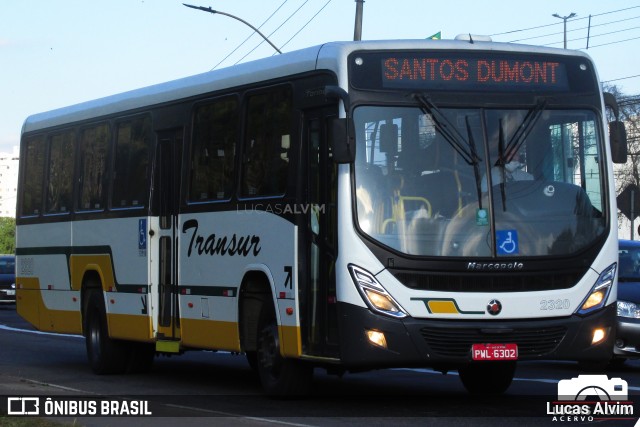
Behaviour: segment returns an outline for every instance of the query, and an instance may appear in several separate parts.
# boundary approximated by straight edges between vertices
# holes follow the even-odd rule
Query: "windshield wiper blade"
[[[538,101],[536,105],[530,109],[505,148],[503,153],[500,153],[498,161],[495,165],[505,166],[509,161],[506,159],[511,159],[520,149],[526,138],[541,116],[547,104],[546,99],[543,99]]]
[[[420,102],[422,113],[429,114],[432,118],[436,127],[446,140],[463,159],[468,165],[477,165],[481,160],[473,149],[470,150],[471,145],[459,132],[453,124],[449,121],[441,110],[426,96],[419,93],[414,93],[413,98]]]
[[[479,160],[473,163],[476,186],[477,197],[479,209],[482,209],[482,190],[480,173],[479,168]],[[465,121],[469,142],[469,147],[471,150],[471,155],[476,159],[480,159],[477,154],[477,150],[471,127],[469,120],[469,116],[465,116]]]
[[[502,207],[506,213],[506,190],[505,192],[506,173],[505,148],[505,139],[502,121],[500,118],[499,123],[499,139],[498,143],[499,153],[499,167],[501,175],[501,180],[500,184]]]

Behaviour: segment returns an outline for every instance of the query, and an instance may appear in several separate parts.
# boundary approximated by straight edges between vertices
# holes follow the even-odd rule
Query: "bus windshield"
[[[457,108],[439,108],[426,99],[419,99],[422,107],[361,106],[354,111],[357,140],[355,171],[355,187],[357,202],[357,219],[360,230],[374,240],[396,251],[410,255],[502,257],[568,255],[586,248],[606,231],[606,209],[601,130],[595,112],[588,110],[546,108],[544,103],[521,109]]]

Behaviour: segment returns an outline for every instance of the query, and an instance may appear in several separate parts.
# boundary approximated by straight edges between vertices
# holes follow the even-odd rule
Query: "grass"
[[[4,414],[0,414],[0,427],[66,427],[71,426],[77,424],[60,423],[36,417],[11,416],[11,417]]]

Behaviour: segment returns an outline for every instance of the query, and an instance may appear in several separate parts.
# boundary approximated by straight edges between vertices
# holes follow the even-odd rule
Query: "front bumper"
[[[615,303],[589,316],[582,317],[575,315],[565,318],[511,320],[498,320],[494,319],[466,321],[439,320],[407,318],[398,320],[375,314],[368,309],[340,302],[338,308],[341,336],[341,360],[347,368],[354,369],[417,366],[458,366],[471,362],[471,345],[475,343],[514,343],[518,345],[520,360],[572,360],[597,361],[610,359],[615,338],[616,308]],[[376,330],[384,333],[387,343],[387,349],[373,345],[366,339],[365,330]],[[597,345],[591,345],[593,330],[596,326],[607,330],[606,338]]]
[[[0,289],[0,304],[5,304],[14,303],[16,302],[16,298],[15,289]]]
[[[614,347],[614,353],[616,356],[630,358],[640,358],[640,319],[627,318],[618,316],[616,338],[616,344]]]

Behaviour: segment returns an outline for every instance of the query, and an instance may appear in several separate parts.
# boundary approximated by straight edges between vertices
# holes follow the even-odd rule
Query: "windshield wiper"
[[[419,93],[414,93],[413,98],[420,102],[421,106],[420,108],[424,114],[429,114],[433,119],[435,126],[445,139],[463,159],[468,165],[477,165],[481,160],[473,149],[470,150],[471,145],[459,132],[453,124],[449,121],[441,110],[426,96]]]
[[[506,175],[506,168],[505,145],[505,139],[502,121],[500,118],[499,123],[499,142],[498,140],[499,157],[497,165],[499,165],[499,169],[501,174],[501,180],[500,184],[502,207],[506,213],[506,193],[505,189]]]
[[[465,116],[465,121],[469,142],[468,142],[473,158],[479,159],[473,163],[476,186],[477,197],[479,209],[482,209],[482,195],[481,180],[479,168],[479,161],[480,159],[478,155],[469,120],[469,116]]]
[[[509,161],[520,149],[526,138],[533,128],[542,114],[547,104],[546,99],[543,99],[538,101],[536,105],[530,109],[504,149],[503,152],[499,153],[499,158],[495,165],[504,167]],[[500,125],[501,129],[500,130],[502,133],[502,125]]]
[[[482,209],[482,194],[479,164],[482,160],[478,155],[469,120],[469,116],[465,116],[465,123],[467,131],[468,141],[463,137],[457,129],[447,118],[441,110],[426,96],[417,92],[413,96],[421,105],[420,109],[425,114],[429,114],[432,118],[435,126],[449,144],[463,159],[467,164],[473,166],[476,186],[477,197],[479,209]]]

